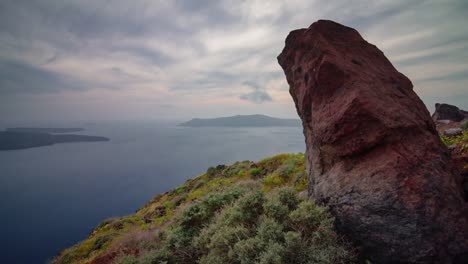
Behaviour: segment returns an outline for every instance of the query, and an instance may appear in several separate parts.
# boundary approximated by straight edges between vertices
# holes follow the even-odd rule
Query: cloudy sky
[[[275,59],[282,49],[288,32],[294,29],[307,27],[317,19],[330,19],[355,28],[370,42],[382,49],[396,67],[413,81],[415,89],[432,112],[434,102],[449,102],[468,110],[468,0],[391,0],[387,1],[285,0],[272,1],[210,0],[109,0],[105,1],[89,0],[1,0],[0,5],[0,120],[51,120],[58,119],[81,120],[183,119],[187,118],[259,113],[282,117],[297,117],[282,71]]]

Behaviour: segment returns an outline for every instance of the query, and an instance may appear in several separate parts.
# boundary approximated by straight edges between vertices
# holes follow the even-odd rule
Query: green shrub
[[[168,263],[172,263],[173,260],[169,254],[171,253],[169,252],[164,250],[158,251],[153,251],[155,250],[147,252],[146,253],[139,257],[131,256],[124,256],[119,259],[116,260],[112,263],[117,264],[153,264]]]
[[[111,240],[116,235],[112,234],[108,234],[110,235],[105,235],[98,237],[95,241],[93,245],[93,250],[98,250],[104,247],[105,244]]]
[[[464,130],[462,134],[454,137],[447,137],[443,135],[440,136],[441,139],[443,143],[447,146],[453,145],[454,144],[458,145],[461,151],[464,152],[468,151],[468,130]]]
[[[296,167],[297,169],[296,161],[294,160],[289,160],[283,164],[277,169],[278,173],[278,174],[281,178],[286,179],[290,177],[295,171]]]
[[[234,245],[240,241],[247,239],[249,236],[249,230],[245,227],[240,225],[232,226],[216,224],[211,227],[206,228],[206,232],[202,232],[198,241],[201,241],[197,244],[199,252],[201,252],[202,256],[200,263],[209,263],[232,262],[235,255],[232,249]],[[216,260],[216,258],[220,262],[213,262],[210,260]]]
[[[241,240],[234,245],[233,248],[232,252],[230,254],[231,257],[241,263],[251,263],[252,260],[257,258],[259,253],[263,250],[262,242],[258,237],[254,236],[243,240]]]
[[[296,174],[294,178],[294,183],[293,181],[296,190],[299,191],[305,190],[306,189],[308,184],[308,179],[307,174],[305,171],[301,171],[297,173]]]
[[[258,263],[261,264],[276,264],[291,263],[284,259],[285,251],[285,249],[283,245],[277,242],[270,242],[262,253],[260,254]]]
[[[205,184],[205,181],[201,179],[199,180],[194,184],[193,189],[197,189],[201,187]]]
[[[467,120],[463,122],[460,127],[465,131],[467,131],[468,129],[468,120]]]
[[[278,198],[281,203],[282,204],[288,207],[289,210],[295,210],[300,202],[301,202],[297,195],[297,194],[293,189],[289,188],[283,188],[278,190],[277,195]]]
[[[246,224],[253,224],[263,211],[263,208],[264,196],[263,192],[257,191],[244,196],[240,199],[236,205],[242,213],[242,219],[245,225]]]
[[[300,199],[293,188],[282,188],[267,194],[258,190],[253,183],[238,186],[228,191],[212,193],[184,210],[167,231],[167,236],[162,235],[158,242],[158,246],[137,258],[129,257],[120,260],[119,264],[180,263],[200,263],[204,264],[219,263],[341,263],[349,263],[354,260],[348,245],[337,236],[333,228],[333,220],[328,213],[325,208],[315,205],[312,201]]]
[[[114,221],[116,220],[112,218],[107,219],[103,220],[101,223],[100,222],[96,229],[100,229],[113,222]]]
[[[255,178],[256,177],[260,175],[261,174],[261,170],[258,168],[252,168],[250,171],[250,175]]]
[[[174,256],[179,259],[179,262],[183,262],[192,260],[198,256],[197,250],[192,245],[193,240],[204,226],[210,223],[216,212],[226,205],[239,198],[243,192],[239,189],[233,189],[227,192],[215,193],[209,195],[197,203],[184,210],[182,213],[173,229],[169,231],[168,238],[166,246],[168,250],[172,251]]]
[[[209,167],[206,173],[208,177],[215,177],[217,175],[218,171],[215,167]]]
[[[271,218],[267,217],[262,217],[258,223],[256,229],[256,235],[260,240],[264,244],[266,245],[266,242],[271,241],[283,241],[284,226],[275,220]]]
[[[142,263],[142,261],[133,256],[125,256],[115,262],[117,264],[138,264]]]
[[[235,189],[225,192],[212,194],[186,209],[174,224],[162,249],[141,256],[138,263],[191,263],[196,262],[205,264],[218,263],[348,263],[354,260],[348,246],[335,233],[333,227],[333,220],[324,208],[316,205],[308,200],[300,200],[293,188],[283,188],[266,195],[262,192],[248,189]]]
[[[455,144],[455,138],[444,136],[446,135],[440,135],[441,141],[445,144],[443,145],[449,146]]]
[[[234,167],[230,167],[226,169],[223,172],[223,176],[226,177],[234,177],[240,175],[241,172],[243,172],[242,168]]]
[[[278,199],[270,199],[264,203],[264,209],[265,215],[274,219],[281,222],[286,221],[289,215],[289,210],[287,206],[283,204],[280,203]]]
[[[185,192],[186,192],[187,188],[187,186],[185,185],[184,185],[177,187],[175,190],[176,194],[181,194]]]

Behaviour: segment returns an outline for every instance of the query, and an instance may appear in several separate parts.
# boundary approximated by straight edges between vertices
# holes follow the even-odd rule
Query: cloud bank
[[[0,2],[0,118],[6,120],[57,118],[84,119],[142,119],[206,117],[224,115],[259,113],[287,117],[296,117],[295,111],[284,76],[275,59],[284,45],[284,40],[290,30],[307,27],[318,19],[331,19],[357,29],[363,37],[383,50],[396,67],[413,81],[416,91],[430,109],[435,102],[453,103],[468,110],[468,26],[468,3],[462,0],[368,1],[290,1],[177,0],[173,1],[121,0],[99,1],[84,0],[76,1],[41,0],[35,1],[8,0]]]

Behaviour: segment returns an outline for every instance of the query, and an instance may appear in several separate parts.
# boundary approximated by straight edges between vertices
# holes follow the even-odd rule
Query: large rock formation
[[[365,41],[356,30],[330,21],[321,20],[312,24],[309,28],[292,31],[286,39],[286,46],[277,59],[285,72],[298,113],[302,120],[307,147],[306,151],[309,179],[309,195],[318,202],[328,204],[336,217],[338,230],[347,235],[361,247],[363,255],[375,263],[459,263],[468,252],[468,227],[460,176],[450,160],[450,156],[440,140],[429,112],[413,90],[411,81],[396,70],[377,47]]]

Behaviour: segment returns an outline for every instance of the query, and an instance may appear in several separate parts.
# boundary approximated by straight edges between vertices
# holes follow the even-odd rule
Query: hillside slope
[[[302,263],[346,263],[352,259],[353,255],[347,244],[334,232],[332,219],[324,208],[317,206],[306,198],[307,179],[303,154],[281,154],[255,163],[250,161],[237,162],[229,166],[223,165],[211,167],[203,174],[168,192],[156,196],[134,214],[119,218],[105,220],[94,229],[87,239],[72,247],[64,250],[52,263],[217,263],[223,262],[234,263]]]

